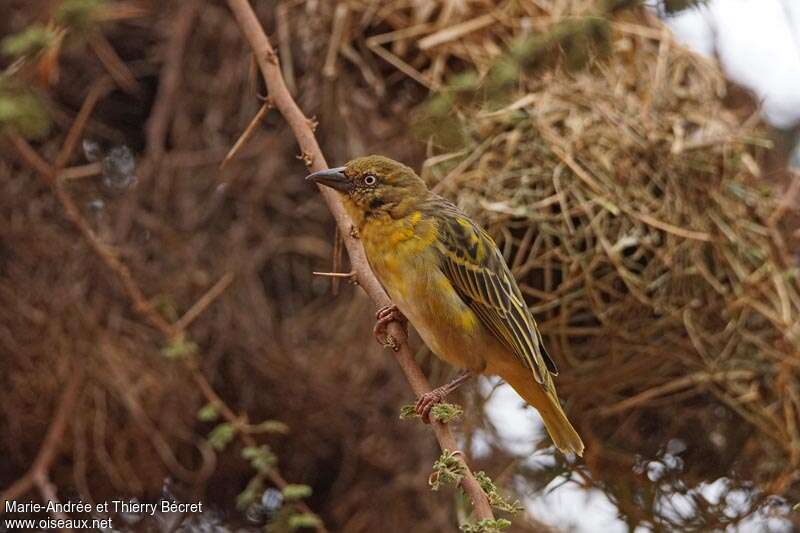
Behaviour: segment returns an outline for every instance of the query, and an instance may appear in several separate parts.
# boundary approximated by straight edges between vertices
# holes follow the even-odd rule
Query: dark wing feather
[[[503,344],[519,358],[521,363],[532,371],[537,382],[542,383],[544,372],[557,373],[557,367],[544,348],[541,336],[535,321],[528,310],[520,291],[497,246],[487,234],[452,204],[439,197],[432,197],[425,209],[438,219],[439,229],[438,246],[441,258],[441,268],[459,294],[485,325]]]

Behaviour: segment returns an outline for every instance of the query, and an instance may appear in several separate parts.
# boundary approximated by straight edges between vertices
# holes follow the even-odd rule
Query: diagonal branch
[[[55,489],[50,481],[49,472],[54,460],[58,457],[65,432],[68,427],[82,389],[84,370],[79,366],[72,374],[64,390],[59,398],[57,410],[49,427],[37,456],[28,472],[4,491],[0,496],[3,503],[0,514],[4,511],[6,502],[19,499],[33,487],[36,486],[45,501],[57,501]],[[66,516],[54,516],[59,519],[64,519]]]
[[[293,131],[303,154],[303,158],[310,170],[317,171],[328,167],[314,134],[312,123],[302,112],[288,91],[279,66],[278,58],[252,8],[247,0],[228,0],[228,4],[254,53],[267,87],[272,103],[282,114]],[[351,233],[352,223],[336,193],[321,186],[321,192],[336,221],[349,255],[355,279],[379,308],[390,304],[390,300],[369,267],[361,244]],[[405,334],[397,323],[389,323],[388,331],[395,340],[395,355],[415,394],[419,397],[432,389],[416,362],[406,342]],[[493,514],[486,496],[465,462],[459,457],[464,467],[465,475],[461,483],[463,489],[472,501],[478,519],[493,519]],[[432,426],[442,449],[457,450],[456,442],[447,425],[432,421]]]

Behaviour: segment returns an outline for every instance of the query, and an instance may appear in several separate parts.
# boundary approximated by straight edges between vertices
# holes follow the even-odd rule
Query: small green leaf
[[[510,502],[504,499],[500,493],[497,487],[488,475],[483,471],[478,471],[475,475],[476,479],[489,500],[491,506],[501,511],[507,512],[513,515],[520,511],[524,510],[519,501],[517,500]]]
[[[277,457],[266,444],[256,447],[247,447],[242,450],[242,457],[249,460],[252,467],[259,473],[265,473],[277,464]]]
[[[263,492],[263,481],[259,475],[251,479],[246,487],[237,497],[236,506],[240,511],[244,511],[260,498],[260,497]]]
[[[431,418],[442,423],[448,423],[460,419],[464,413],[463,409],[459,405],[448,403],[440,403],[433,406],[430,413]]]
[[[302,484],[290,484],[285,486],[282,491],[285,500],[290,501],[294,500],[298,500],[309,497],[312,493],[312,489],[310,486]]]
[[[430,413],[431,418],[442,423],[448,423],[460,419],[464,413],[463,409],[458,404],[444,403],[440,403],[433,406]],[[401,407],[399,416],[401,420],[406,420],[412,418],[420,418],[413,404],[408,404]]]
[[[429,479],[429,484],[432,490],[436,491],[444,484],[449,484],[458,485],[464,477],[464,466],[459,457],[460,452],[452,452],[447,449],[445,449],[433,465],[433,471]]]
[[[511,526],[511,522],[509,520],[500,518],[501,519],[485,519],[480,521],[475,524],[465,524],[460,527],[460,531],[467,533],[496,533]]]
[[[223,423],[216,426],[208,435],[208,443],[214,448],[219,451],[223,450],[233,439],[235,435],[235,429],[230,423]]]
[[[32,92],[21,92],[1,91],[0,96],[0,130],[10,128],[26,138],[31,139],[40,139],[46,136],[50,129],[51,124],[49,115],[41,99]]]
[[[219,412],[217,408],[213,403],[209,403],[202,407],[197,413],[197,418],[201,421],[208,422],[217,420],[219,417]]]
[[[406,420],[412,418],[418,417],[415,408],[414,404],[408,404],[401,407],[400,412],[399,418],[402,420]]]
[[[20,32],[8,36],[0,42],[0,50],[5,55],[14,57],[18,57],[35,54],[46,48],[56,40],[56,34],[52,29],[40,24],[33,24]]]
[[[268,420],[251,427],[250,431],[254,433],[269,433],[286,434],[290,431],[288,425],[282,422],[274,420]]]
[[[289,517],[288,522],[289,527],[293,530],[303,528],[315,528],[321,526],[322,524],[321,520],[316,515],[309,513],[303,513],[301,514],[296,514]]]
[[[105,0],[64,0],[59,7],[55,14],[55,20],[68,27],[80,30],[88,30],[99,20],[100,10],[106,4]]]
[[[198,348],[196,344],[188,339],[183,335],[179,335],[170,341],[169,344],[162,349],[162,355],[169,359],[179,359],[193,354],[197,352]]]

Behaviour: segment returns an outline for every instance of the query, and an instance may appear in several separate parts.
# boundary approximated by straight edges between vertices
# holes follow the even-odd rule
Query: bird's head
[[[337,191],[345,197],[345,203],[351,215],[360,220],[379,214],[387,214],[395,218],[400,218],[413,211],[418,201],[426,197],[427,188],[424,182],[408,167],[394,160],[379,155],[371,155],[352,160],[342,167],[333,168],[311,174],[306,179],[331,188]]]

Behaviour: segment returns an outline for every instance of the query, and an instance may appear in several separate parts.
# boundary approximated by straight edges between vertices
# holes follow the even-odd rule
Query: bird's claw
[[[435,389],[422,395],[417,402],[415,406],[415,413],[420,416],[423,422],[427,424],[430,423],[430,417],[431,409],[437,404],[444,402],[446,394],[442,390],[438,389]]]
[[[394,321],[398,322],[405,331],[407,327],[407,319],[394,304],[390,304],[379,309],[376,313],[376,323],[374,327],[373,332],[378,342],[383,346],[388,346],[397,351],[399,347],[396,340],[392,336],[387,334],[387,328],[389,323]]]

